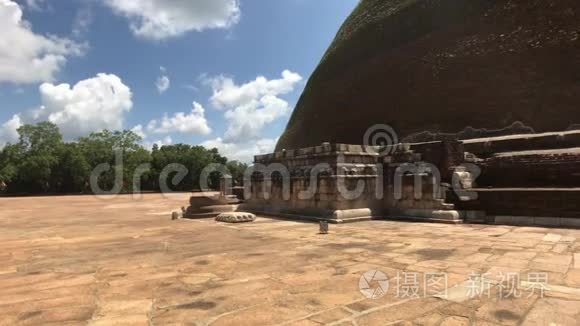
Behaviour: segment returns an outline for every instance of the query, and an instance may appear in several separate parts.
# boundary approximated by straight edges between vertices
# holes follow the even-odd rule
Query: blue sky
[[[15,129],[21,124],[49,120],[58,124],[66,138],[72,139],[87,132],[103,129],[132,129],[143,134],[146,147],[156,143],[187,143],[218,147],[224,154],[237,159],[248,160],[255,154],[271,151],[277,138],[282,132],[305,83],[341,24],[356,4],[357,0],[63,0],[0,0],[0,33],[5,42],[0,42],[0,145],[15,141]]]

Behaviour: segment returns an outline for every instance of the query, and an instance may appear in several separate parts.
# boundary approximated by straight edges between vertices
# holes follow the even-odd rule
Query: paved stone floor
[[[580,239],[580,230],[474,225],[452,225],[375,221],[336,226],[331,224],[331,234],[320,235],[316,224],[276,220],[260,217],[254,223],[235,225],[220,224],[208,219],[171,221],[169,212],[187,203],[187,194],[179,194],[166,198],[156,195],[146,195],[140,201],[126,195],[105,200],[88,197],[1,198],[0,206],[0,325],[7,325],[208,325],[488,325],[580,325]],[[388,291],[383,282],[371,281],[368,288],[387,290],[384,296],[376,299],[365,298],[359,289],[361,275],[372,270],[382,271],[388,277]],[[424,284],[425,273],[446,273],[446,282]],[[521,275],[517,288],[506,281],[506,275]],[[545,287],[537,286],[539,276],[549,278]]]

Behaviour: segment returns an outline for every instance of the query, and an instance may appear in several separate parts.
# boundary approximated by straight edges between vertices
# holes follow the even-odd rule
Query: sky
[[[306,82],[342,23],[359,0],[51,0],[0,0],[0,147],[18,140],[17,128],[24,124],[50,121],[58,125],[66,141],[71,141],[94,131],[130,129],[142,136],[144,146],[183,143],[217,148],[228,158],[250,162],[253,156],[273,151],[277,139],[283,131]]]

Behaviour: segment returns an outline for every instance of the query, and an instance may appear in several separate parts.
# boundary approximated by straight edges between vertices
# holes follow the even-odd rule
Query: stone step
[[[211,205],[213,206],[208,206],[200,207],[199,212],[202,213],[211,213],[215,212],[218,213],[230,212],[234,212],[238,209],[238,205]]]
[[[382,219],[382,218],[368,216],[366,217],[356,217],[337,220],[337,223],[352,223],[366,221]]]
[[[469,224],[488,224],[488,222],[486,220],[482,219],[473,219],[469,220],[465,220],[464,223]]]
[[[455,204],[445,203],[443,203],[441,208],[444,210],[454,210],[455,208]]]
[[[452,210],[443,210],[439,211],[433,211],[432,216],[433,219],[438,220],[440,220],[461,221],[460,214],[459,212]]]
[[[214,213],[187,213],[183,215],[183,218],[186,219],[201,219],[212,218],[212,219],[218,216],[221,213],[212,212]]]
[[[436,218],[418,217],[408,216],[390,216],[383,219],[388,220],[395,220],[416,222],[429,223],[433,223],[454,224],[462,224],[463,220],[438,219]]]

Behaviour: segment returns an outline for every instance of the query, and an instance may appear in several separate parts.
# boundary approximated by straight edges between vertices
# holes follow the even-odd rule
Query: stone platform
[[[331,223],[342,223],[376,219],[400,219],[431,222],[458,223],[465,221],[482,223],[574,227],[580,227],[580,131],[564,131],[557,133],[527,134],[475,139],[375,146],[324,143],[318,146],[292,150],[285,150],[255,157],[256,170],[246,181],[247,200],[243,206],[244,210],[296,219],[325,220]]]
[[[431,221],[439,221],[443,220],[454,223],[460,223],[460,213],[454,210],[454,205],[446,202],[446,194],[438,167],[430,162],[426,166],[419,164],[423,156],[440,162],[446,160],[448,165],[453,163],[453,147],[445,143],[433,144],[435,155],[416,152],[403,143],[389,148],[355,145],[325,143],[320,146],[279,152],[255,157],[255,170],[246,182],[246,200],[240,209],[263,214],[267,214],[296,219],[324,220],[333,223],[343,223],[392,217],[422,218]],[[445,167],[443,177],[449,178],[451,173]],[[415,187],[416,181],[421,183],[420,189]],[[391,155],[380,155],[386,151]]]
[[[214,193],[216,192],[204,194],[200,193],[195,194],[189,198],[189,206],[186,208],[182,208],[182,214],[183,218],[190,219],[210,218],[215,217],[222,213],[233,212],[237,211],[240,201],[236,196],[230,195],[226,195],[222,193]]]
[[[175,194],[167,198],[148,193],[136,202],[130,195],[103,200],[87,196],[23,198],[0,198],[0,290],[0,325],[346,325],[366,326],[391,324],[404,325],[577,325],[580,315],[580,230],[533,227],[431,224],[387,221],[367,221],[354,224],[331,225],[329,234],[320,236],[317,224],[261,218],[250,224],[221,224],[209,219],[170,221],[169,213],[189,198],[190,194]],[[411,298],[397,296],[397,276],[404,272],[415,273],[442,272],[448,275],[449,297],[423,296]],[[499,299],[500,284],[492,282],[491,295],[469,299],[466,295],[466,282],[472,273],[489,273],[490,280],[508,272],[522,274],[521,295]],[[360,276],[371,270],[381,270],[390,279],[390,287],[385,296],[375,300],[365,298],[359,290]],[[527,275],[534,272],[547,274],[549,284],[543,297],[527,291]]]

